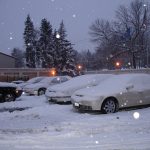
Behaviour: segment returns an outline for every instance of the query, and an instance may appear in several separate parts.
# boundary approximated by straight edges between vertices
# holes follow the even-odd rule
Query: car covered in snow
[[[2,82],[0,82],[0,102],[4,102],[15,101],[16,98],[21,96],[22,92],[22,89],[16,85],[12,83]]]
[[[57,84],[61,84],[60,83],[68,81],[71,77],[67,76],[57,76],[53,77],[46,77],[42,80],[40,82],[27,85],[25,87],[23,90],[24,93],[22,94],[29,95],[39,95],[37,96],[45,94],[46,89],[50,86]]]
[[[40,77],[36,77],[32,78],[25,82],[19,84],[20,87],[23,88],[28,85],[31,84],[37,83],[41,81],[41,80],[45,78],[45,76],[38,76]]]
[[[86,75],[82,75],[77,77],[75,77],[68,81],[64,83],[50,87],[47,90],[45,94],[48,101],[51,102],[71,102],[71,95],[77,90],[84,88],[89,88],[90,86],[94,86],[98,84],[102,81],[107,79],[113,76],[114,75],[108,74],[90,74]]]
[[[72,102],[73,106],[79,110],[100,110],[104,113],[112,113],[116,112],[120,108],[130,107],[135,106],[150,104],[150,75],[140,73],[142,74],[123,74],[117,75],[104,81],[100,84],[97,86],[79,90],[75,92],[72,96]]]

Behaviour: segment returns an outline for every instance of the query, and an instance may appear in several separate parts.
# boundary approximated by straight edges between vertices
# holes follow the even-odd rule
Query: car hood
[[[107,85],[103,85],[99,86],[91,87],[83,89],[76,91],[73,95],[85,96],[89,97],[87,96],[92,97],[100,97],[104,96],[102,97],[109,96],[115,96],[115,95],[120,93],[120,94],[124,92],[125,92],[125,87],[121,86],[119,87],[118,85],[117,87],[111,86],[108,87]]]
[[[90,87],[90,86],[94,86],[101,82],[107,78],[113,76],[111,75],[99,75],[95,74],[95,75],[84,76],[80,78],[82,79],[78,78],[81,80],[72,79],[69,81],[56,85],[53,86],[48,88],[49,91],[53,91],[59,93],[64,93],[69,96],[70,96],[77,90]]]

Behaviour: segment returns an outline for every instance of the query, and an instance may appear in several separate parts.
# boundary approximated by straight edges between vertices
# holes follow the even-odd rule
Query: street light
[[[53,67],[50,71],[50,75],[52,76],[56,76],[56,69],[54,68]]]
[[[121,64],[118,60],[115,64],[116,69],[117,68],[120,68]]]

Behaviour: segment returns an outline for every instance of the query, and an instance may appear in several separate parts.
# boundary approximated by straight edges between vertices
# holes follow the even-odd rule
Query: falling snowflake
[[[4,25],[5,23],[6,22],[1,22],[1,25]]]
[[[139,119],[140,115],[138,112],[134,112],[133,115],[133,116],[135,119]]]
[[[63,11],[63,8],[59,8],[60,11]]]
[[[56,37],[58,40],[60,37],[60,36],[57,32]]]
[[[32,44],[30,43],[26,44],[29,46]]]
[[[56,0],[51,0],[51,2],[54,2]]]
[[[93,138],[93,135],[91,133],[90,137]]]
[[[99,141],[95,141],[96,144],[99,144]]]
[[[73,14],[72,17],[75,18],[76,18],[76,14]]]
[[[12,37],[8,38],[11,40],[14,38]]]

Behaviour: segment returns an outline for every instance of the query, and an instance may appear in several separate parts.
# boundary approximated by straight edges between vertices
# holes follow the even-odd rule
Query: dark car
[[[20,97],[22,93],[22,89],[20,88],[16,85],[12,83],[0,82],[0,102],[4,102],[15,101],[17,97]]]

